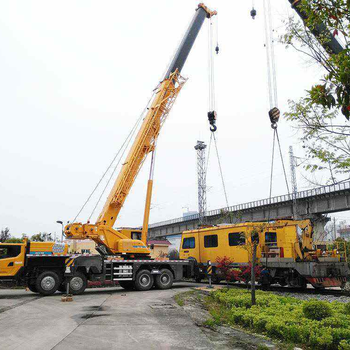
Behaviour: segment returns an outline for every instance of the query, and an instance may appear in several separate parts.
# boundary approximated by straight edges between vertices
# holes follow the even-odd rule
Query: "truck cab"
[[[20,243],[0,243],[0,280],[20,280],[22,273],[28,266],[28,257],[33,256],[65,256],[68,252],[68,245],[54,242],[31,242],[26,238]]]
[[[5,279],[14,279],[18,274],[20,270],[24,267],[25,263],[26,251],[27,241],[21,243],[6,243],[0,244],[0,278]]]

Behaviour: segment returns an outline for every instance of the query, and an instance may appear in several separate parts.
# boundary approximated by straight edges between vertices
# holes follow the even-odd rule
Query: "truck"
[[[142,123],[118,176],[96,223],[89,223],[73,222],[66,225],[64,232],[67,239],[89,239],[94,241],[99,255],[40,254],[33,253],[33,243],[26,240],[16,245],[0,244],[0,249],[12,253],[0,255],[0,281],[11,280],[28,287],[31,291],[50,296],[58,290],[63,292],[68,289],[72,294],[80,294],[84,292],[88,281],[118,281],[123,288],[143,291],[155,287],[163,289],[171,288],[173,281],[180,280],[185,277],[193,277],[194,267],[193,261],[187,260],[152,260],[147,245],[147,236],[153,181],[154,161],[156,144],[159,133],[174,103],[186,80],[180,74],[200,30],[206,18],[210,19],[217,14],[201,3],[197,7],[193,18],[162,80],[154,90],[153,99],[148,107]],[[148,182],[142,230],[124,228],[119,230],[113,228],[119,213],[140,170],[146,158],[151,152],[152,156],[150,175]],[[211,118],[211,126],[215,125],[215,119]]]
[[[0,243],[0,282],[5,283],[13,283],[27,287],[31,291],[45,296],[53,294],[57,291],[66,292],[68,282],[70,294],[82,294],[86,288],[89,281],[98,281],[108,284],[118,281],[120,286],[126,289],[147,290],[154,286],[160,289],[170,289],[174,281],[192,277],[194,273],[194,265],[192,260],[171,260],[135,259],[128,260],[112,256],[85,254],[67,254],[67,245],[54,243],[43,243],[31,242],[26,238],[23,243]]]

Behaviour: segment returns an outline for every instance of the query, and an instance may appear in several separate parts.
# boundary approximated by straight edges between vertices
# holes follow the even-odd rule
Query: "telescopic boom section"
[[[156,89],[155,95],[133,144],[100,215],[95,225],[87,223],[87,224],[76,223],[70,224],[66,227],[65,231],[67,238],[80,239],[89,238],[95,241],[104,252],[115,254],[123,254],[121,253],[140,255],[150,253],[145,245],[146,241],[146,237],[142,237],[142,242],[138,239],[134,239],[135,230],[123,230],[117,231],[112,228],[135,180],[148,154],[153,151],[161,128],[173,105],[185,81],[180,74],[183,67],[205,19],[216,15],[216,11],[211,11],[203,4],[199,4],[193,19],[165,75],[163,80]],[[149,222],[148,219],[143,222]]]

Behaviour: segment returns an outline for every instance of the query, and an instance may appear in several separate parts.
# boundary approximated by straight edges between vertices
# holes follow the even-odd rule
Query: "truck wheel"
[[[135,289],[139,291],[146,291],[151,289],[153,285],[154,279],[150,272],[147,270],[142,270],[137,273],[135,281]]]
[[[57,290],[60,284],[60,280],[58,276],[55,272],[51,271],[43,271],[37,278],[35,285],[36,288],[39,293],[46,296],[54,294]]]
[[[155,280],[155,284],[156,288],[161,289],[169,289],[172,287],[173,283],[173,275],[171,271],[167,269],[163,269],[159,275],[156,275]]]
[[[124,289],[127,290],[133,290],[135,287],[135,285],[133,281],[118,281],[120,286]]]
[[[70,289],[69,287],[70,293],[72,293],[74,295],[78,295],[82,294],[85,290],[87,286],[87,278],[84,274],[80,272],[76,272],[72,278],[70,280]]]
[[[34,293],[38,293],[38,291],[35,285],[36,284],[28,284],[27,286],[30,291]]]

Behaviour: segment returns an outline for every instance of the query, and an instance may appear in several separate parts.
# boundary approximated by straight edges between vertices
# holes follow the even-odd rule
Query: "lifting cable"
[[[226,205],[227,208],[229,208],[229,204],[223,172],[215,133],[217,129],[216,122],[216,118],[217,114],[216,111],[215,88],[214,60],[214,55],[213,42],[214,38],[213,31],[213,23],[211,17],[210,19],[208,29],[208,82],[209,88],[208,109],[209,107],[208,117],[210,128],[211,133],[208,150],[208,155],[206,167],[205,172],[207,173],[209,165],[210,153],[212,141],[214,140],[214,144],[219,167],[220,175],[224,193]],[[216,44],[215,51],[217,55],[219,53],[218,34],[218,20],[216,17]],[[230,214],[230,221],[232,224],[232,219]]]
[[[146,106],[137,120],[126,138],[118,151],[105,171],[81,208],[76,216],[72,222],[75,222],[78,217],[84,209],[103,180],[106,176],[110,169],[111,169],[117,158],[119,155],[119,159],[116,164],[111,175],[108,180],[108,181],[101,194],[88,220],[89,221],[94,213],[105,191],[114,175],[119,164],[135,133],[147,110],[150,103],[155,95],[155,90],[153,93]]]
[[[280,111],[278,108],[278,101],[276,71],[274,47],[273,30],[273,26],[271,12],[271,5],[270,0],[263,0],[264,16],[265,42],[267,65],[268,86],[269,100],[269,107],[270,105],[269,116],[273,133],[273,141],[271,165],[270,185],[269,196],[269,202],[271,205],[273,180],[274,161],[276,138],[278,144],[279,152],[283,169],[288,194],[290,194],[287,176],[279,137],[277,128],[280,115]],[[270,214],[271,208],[269,208],[268,215],[268,222],[270,222]],[[253,3],[253,9],[255,12],[254,17],[252,14],[253,20],[256,13]]]

